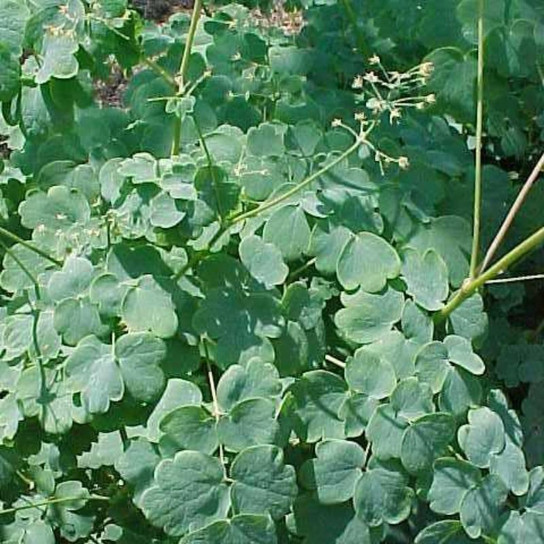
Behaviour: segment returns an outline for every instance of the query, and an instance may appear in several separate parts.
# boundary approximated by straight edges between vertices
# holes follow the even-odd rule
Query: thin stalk
[[[51,499],[35,503],[30,503],[26,505],[11,508],[0,511],[0,516],[11,514],[19,511],[24,510],[35,508],[39,508],[45,506],[62,503],[82,500],[83,499],[87,500],[104,501],[108,501],[111,500],[107,497],[92,495],[88,496],[90,497],[62,497],[54,499]]]
[[[475,163],[474,194],[473,229],[473,236],[469,275],[470,279],[474,279],[477,273],[480,241],[482,199],[482,152],[483,118],[484,80],[484,12],[485,0],[478,0],[478,36],[477,101],[476,138]]]
[[[212,398],[213,406],[213,414],[217,425],[219,422],[221,413],[218,400],[216,387],[213,372],[211,367],[209,354],[205,339],[202,339],[206,362],[207,376],[210,388]],[[219,446],[219,456],[221,464],[225,467],[224,453],[222,443]],[[225,478],[227,476],[225,468]]]
[[[535,274],[533,275],[521,276],[505,278],[500,278],[489,280],[485,284],[503,284],[528,281],[544,280],[544,274]]]
[[[142,58],[142,63],[144,64],[163,78],[171,87],[176,88],[177,86],[176,80],[172,76],[170,73],[154,61],[148,58]]]
[[[347,364],[334,357],[328,354],[325,355],[325,360],[331,363],[340,368],[345,369]]]
[[[303,180],[294,187],[273,199],[263,202],[261,205],[254,209],[234,216],[231,220],[231,225],[258,215],[274,207],[284,201],[290,198],[304,188],[323,175],[350,155],[360,146],[363,140],[362,137],[356,139],[355,143],[335,159],[318,170]]]
[[[543,153],[519,193],[515,201],[511,207],[499,230],[489,247],[480,267],[481,272],[485,271],[495,254],[498,248],[504,239],[515,218],[527,196],[530,190],[544,168],[544,153]]]
[[[361,54],[367,58],[371,55],[370,49],[366,42],[366,40],[358,24],[357,16],[353,7],[351,0],[342,0],[342,4],[347,17],[352,25],[354,29],[355,34],[358,48]]]
[[[215,170],[213,160],[197,119],[193,115],[193,118],[200,143],[205,153],[212,180],[213,188],[215,195],[217,203],[217,210],[219,214],[219,220],[222,224],[224,216],[222,210],[220,195],[219,184],[217,179]]]
[[[186,77],[195,36],[203,5],[203,0],[195,0],[189,29],[178,75],[178,94],[183,95],[185,91]],[[177,117],[175,121],[172,151],[173,156],[178,154],[181,140],[181,118]]]
[[[474,294],[479,288],[506,270],[517,261],[539,245],[544,242],[544,227],[542,227],[509,252],[486,271],[475,278],[471,280],[467,280],[461,288],[445,307],[435,316],[435,320],[438,324],[443,321],[468,298]]]
[[[0,227],[0,235],[22,245],[28,249],[48,260],[57,266],[62,267],[62,262],[52,257],[47,253],[31,244],[27,241],[12,233],[4,228]]]

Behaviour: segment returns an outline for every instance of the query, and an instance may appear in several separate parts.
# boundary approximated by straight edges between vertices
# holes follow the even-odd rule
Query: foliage
[[[544,355],[533,286],[495,285],[472,295],[452,312],[443,312],[468,275],[471,231],[476,54],[476,1],[468,0],[302,2],[306,22],[299,35],[285,35],[239,4],[228,4],[196,19],[180,12],[160,26],[143,20],[122,0],[0,0],[0,127],[7,151],[0,165],[0,213],[3,259],[0,277],[0,533],[3,542],[234,543],[339,543],[539,542],[544,531],[544,489],[541,388]],[[518,187],[512,172],[527,173],[544,141],[542,69],[544,10],[537,0],[493,0],[485,11],[486,103],[483,182],[484,242],[490,241]],[[511,235],[512,244],[541,226],[542,191],[537,187]],[[127,79],[122,108],[96,99],[96,81],[107,79],[113,70]],[[535,252],[520,265],[522,271],[537,272],[543,256]]]

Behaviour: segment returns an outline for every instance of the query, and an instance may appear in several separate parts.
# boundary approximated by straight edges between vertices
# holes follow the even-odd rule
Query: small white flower
[[[372,65],[378,65],[381,63],[381,59],[380,58],[376,53],[369,58],[369,63]]]
[[[397,120],[401,118],[402,114],[401,115],[401,110],[397,108],[393,108],[390,112],[390,114],[389,119],[391,124],[392,124]]]
[[[342,124],[342,120],[338,118],[336,118],[331,122],[331,126],[334,127],[340,127]]]
[[[359,122],[361,122],[361,123],[366,121],[366,116],[364,112],[356,112],[354,116],[354,119]]]
[[[371,72],[367,72],[363,77],[364,80],[369,82],[370,83],[378,83],[379,81],[379,79],[373,71],[369,71]]]
[[[354,79],[352,83],[352,88],[355,89],[362,89],[364,84],[364,81],[362,76],[361,75],[357,75]]]
[[[420,65],[419,69],[419,73],[422,77],[427,78],[431,75],[434,69],[434,64],[431,62],[425,62]]]
[[[430,94],[425,97],[425,101],[429,104],[432,104],[436,103],[436,95],[434,94]]]
[[[397,162],[400,168],[404,170],[410,167],[409,159],[405,156],[402,156],[398,158]]]

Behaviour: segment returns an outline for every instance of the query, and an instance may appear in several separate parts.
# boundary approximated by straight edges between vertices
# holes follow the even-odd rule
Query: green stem
[[[320,169],[303,180],[294,187],[288,191],[271,200],[264,202],[259,206],[250,211],[238,214],[223,223],[208,244],[208,248],[212,247],[230,227],[239,222],[255,216],[275,206],[289,198],[314,181],[314,180],[323,175],[355,151],[360,145],[366,141],[368,132],[357,138],[355,143],[349,148],[335,159]],[[189,270],[201,261],[208,253],[208,251],[202,251],[194,255],[185,266],[178,271],[173,277],[175,281],[179,280]]]
[[[186,77],[195,36],[203,5],[203,0],[195,0],[189,30],[187,35],[186,42],[178,75],[178,80],[179,84],[178,89],[178,94],[183,96],[185,89]],[[172,149],[172,156],[177,155],[178,154],[181,140],[181,118],[177,117],[175,121],[173,142]]]
[[[1,235],[15,242],[20,244],[39,255],[48,260],[57,266],[62,267],[62,262],[52,257],[48,254],[40,249],[34,246],[25,240],[5,229],[0,226],[0,235]]]
[[[107,501],[111,500],[107,497],[92,495],[88,496],[90,497],[63,497],[54,499],[50,499],[43,501],[35,503],[30,503],[26,505],[11,508],[0,511],[0,516],[11,514],[19,511],[24,510],[35,508],[39,508],[43,506],[47,506],[60,503],[84,500]]]
[[[154,61],[148,58],[142,58],[142,63],[144,64],[152,70],[163,78],[174,90],[177,86],[176,81],[171,74],[158,64]]]
[[[475,292],[487,282],[491,280],[506,270],[517,261],[539,245],[544,242],[544,227],[542,227],[509,252],[486,271],[474,279],[468,279],[461,288],[445,307],[435,316],[435,322],[439,323],[443,321],[468,298],[472,296]]]
[[[347,17],[354,28],[358,48],[363,55],[367,58],[371,55],[370,49],[366,42],[366,40],[358,24],[357,16],[353,7],[351,0],[342,0],[342,4]]]
[[[483,118],[484,78],[484,4],[485,0],[478,0],[478,41],[477,96],[476,140],[475,161],[474,198],[473,225],[473,236],[469,276],[472,280],[477,274],[480,240],[482,196],[482,152]]]
[[[201,129],[199,123],[194,115],[193,118],[200,143],[205,153],[207,160],[208,168],[209,168],[216,200],[217,202],[217,209],[219,216],[219,221],[222,222],[224,217],[222,210],[220,195],[219,184],[217,179],[215,170],[213,160]]]
[[[291,189],[273,199],[263,202],[261,205],[254,209],[234,216],[231,220],[231,225],[258,215],[274,207],[284,201],[290,198],[304,188],[323,175],[350,155],[360,146],[363,140],[362,137],[356,139],[355,143],[335,159],[303,180]]]

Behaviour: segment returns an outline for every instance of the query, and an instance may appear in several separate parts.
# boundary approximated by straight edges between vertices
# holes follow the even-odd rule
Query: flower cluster
[[[433,71],[433,63],[425,62],[414,67],[406,72],[388,71],[383,67],[380,57],[374,54],[369,60],[370,64],[377,68],[354,78],[351,88],[361,91],[360,95],[365,101],[366,107],[371,110],[374,115],[378,116],[384,113],[388,113],[389,121],[392,124],[399,121],[402,117],[402,110],[409,108],[422,109],[429,105],[434,103],[436,99],[434,94],[421,94],[420,90],[427,82]]]

